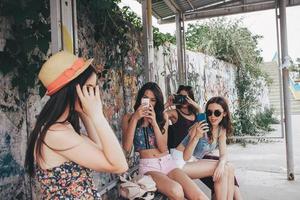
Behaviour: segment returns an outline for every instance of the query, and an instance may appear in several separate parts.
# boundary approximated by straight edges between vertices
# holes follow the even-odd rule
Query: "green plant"
[[[255,121],[257,125],[257,126],[260,130],[269,132],[274,130],[271,126],[271,124],[279,124],[279,120],[275,118],[274,117],[274,109],[272,108],[265,108],[264,111],[257,113],[255,117]]]
[[[164,45],[165,43],[169,43],[176,44],[176,40],[175,36],[168,33],[165,34],[165,33],[160,32],[158,28],[154,27],[153,28],[153,39],[154,47],[158,48],[160,46]]]
[[[242,19],[230,21],[225,18],[210,19],[207,23],[199,24],[189,24],[186,34],[186,44],[188,48],[195,51],[199,51],[217,58],[234,64],[237,68],[236,84],[239,103],[239,107],[233,115],[233,119],[235,130],[235,135],[254,135],[258,130],[257,124],[255,122],[255,114],[259,108],[258,96],[264,82],[269,82],[268,76],[263,72],[261,70],[259,66],[262,60],[260,56],[261,50],[257,49],[258,39],[263,38],[257,35],[253,35],[248,29],[242,26]]]
[[[10,20],[11,26],[10,37],[6,39],[6,44],[3,52],[0,52],[0,62],[1,66],[0,69],[3,74],[13,73],[12,83],[13,87],[18,87],[19,90],[24,98],[26,98],[26,92],[28,88],[31,88],[35,85],[37,73],[42,63],[45,59],[49,47],[50,37],[50,20],[49,1],[43,0],[30,0],[26,1],[18,0],[14,1],[6,0],[0,1],[0,10],[1,16],[5,17]]]

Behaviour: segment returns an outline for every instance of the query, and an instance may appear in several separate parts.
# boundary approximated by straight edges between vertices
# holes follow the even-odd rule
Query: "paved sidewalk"
[[[240,184],[240,188],[244,199],[247,200],[300,200],[300,125],[300,115],[293,115],[292,118],[293,129],[293,134],[295,181],[287,181],[286,164],[286,156],[285,139],[278,139],[272,142],[253,144],[247,144],[245,148],[239,144],[229,145],[229,159],[235,166],[238,179]],[[278,130],[271,134],[281,136],[281,131],[280,126],[277,126]],[[205,193],[209,195],[209,191],[205,189]]]

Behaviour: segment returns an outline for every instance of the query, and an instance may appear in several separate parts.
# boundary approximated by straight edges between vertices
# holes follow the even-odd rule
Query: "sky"
[[[265,11],[262,11],[243,14],[228,16],[226,18],[234,19],[238,19],[243,18],[243,25],[246,27],[254,34],[263,36],[263,38],[259,40],[258,48],[262,49],[261,55],[266,62],[271,61],[277,51],[277,40],[276,29],[275,14],[275,10],[269,10]],[[286,11],[287,13],[287,25],[288,51],[289,55],[294,61],[298,58],[300,58],[300,6],[295,6],[293,7],[288,7]],[[138,16],[142,17],[142,11],[141,4],[134,0],[122,0],[122,2],[118,5],[123,6],[129,6]],[[153,25],[158,28],[161,32],[174,34],[176,29],[175,23],[167,24],[162,25],[158,24],[156,18],[153,17]],[[196,21],[189,21],[184,24],[186,29],[189,23],[193,23],[202,22],[200,19]]]

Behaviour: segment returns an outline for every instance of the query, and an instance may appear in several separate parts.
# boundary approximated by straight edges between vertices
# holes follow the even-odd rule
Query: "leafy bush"
[[[6,44],[3,52],[0,52],[0,63],[1,65],[0,69],[3,74],[13,73],[12,83],[13,87],[17,87],[23,96],[23,98],[26,98],[26,94],[27,88],[32,88],[36,82],[37,73],[39,68],[46,58],[46,55],[49,48],[51,34],[50,33],[50,16],[49,1],[43,0],[27,0],[29,1],[17,0],[13,1],[9,0],[4,0],[0,2],[0,12],[2,16],[10,20],[11,28],[8,32],[9,38],[6,39]]]
[[[262,112],[258,112],[260,113],[256,114],[255,121],[257,126],[260,130],[269,132],[275,130],[269,125],[274,124],[279,124],[279,120],[275,118],[274,117],[274,109],[272,108],[267,108]]]
[[[258,39],[262,38],[262,36],[254,35],[246,28],[242,26],[242,20],[234,20],[230,21],[225,18],[216,18],[202,24],[189,24],[186,34],[186,44],[189,49],[202,52],[233,64],[237,66],[237,71],[236,84],[239,103],[239,107],[233,115],[234,126],[235,130],[235,135],[245,135],[243,134],[251,135],[255,134],[259,128],[255,120],[256,114],[260,109],[260,105],[257,98],[263,86],[264,81],[268,83],[270,78],[263,72],[261,70],[259,66],[262,61],[260,54],[261,50],[257,48],[258,43]]]

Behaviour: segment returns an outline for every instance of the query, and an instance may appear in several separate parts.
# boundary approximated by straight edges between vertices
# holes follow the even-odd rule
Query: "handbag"
[[[153,192],[157,190],[156,188],[156,184],[150,175],[137,175],[137,176],[133,178],[133,182],[137,183],[140,187],[148,192]]]
[[[131,200],[139,198],[139,199],[150,200],[154,198],[154,191],[156,191],[156,185],[151,176],[147,176],[145,175],[143,176],[139,175],[132,178],[126,174],[125,175],[119,177],[121,182],[119,186],[119,194],[124,198]],[[127,175],[128,178],[126,178],[126,175]]]

